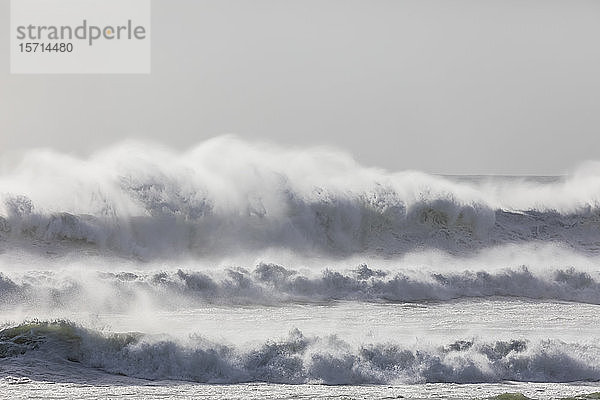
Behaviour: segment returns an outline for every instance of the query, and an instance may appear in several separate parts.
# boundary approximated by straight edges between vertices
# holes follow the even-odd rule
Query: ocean
[[[0,398],[154,398],[287,399],[310,398],[352,399],[391,398],[422,399],[518,399],[598,398],[600,378],[600,163],[585,163],[563,176],[446,176],[414,171],[392,172],[360,165],[349,155],[331,148],[302,149],[246,142],[228,135],[207,141],[183,153],[149,143],[129,142],[103,149],[83,158],[47,149],[31,150],[0,160]]]

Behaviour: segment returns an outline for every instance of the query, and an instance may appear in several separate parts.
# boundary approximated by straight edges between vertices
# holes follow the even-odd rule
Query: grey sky
[[[223,133],[236,133],[242,137],[296,145],[332,144],[352,153],[360,162],[393,170],[412,169],[446,173],[554,174],[588,159],[600,159],[600,1],[484,0],[463,1],[437,0],[394,1],[374,0],[153,0],[152,75],[9,75],[9,0],[0,0],[0,58],[0,148],[8,150],[45,145],[80,154],[127,137],[149,138],[180,148]]]

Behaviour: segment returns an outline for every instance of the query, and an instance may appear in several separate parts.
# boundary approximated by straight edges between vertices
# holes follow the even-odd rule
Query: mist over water
[[[98,368],[106,379],[147,379],[211,383],[344,384],[500,383],[507,380],[543,382],[599,381],[600,338],[593,328],[600,299],[600,164],[589,162],[560,177],[448,177],[412,171],[391,172],[359,165],[350,155],[330,148],[297,149],[246,142],[230,135],[206,141],[183,154],[152,143],[126,142],[82,158],[40,149],[4,158],[0,170],[0,303],[3,329],[0,333],[0,356],[6,366],[0,373],[3,380],[21,377],[78,382],[97,378]],[[54,376],[43,375],[51,362]],[[47,365],[30,371],[22,365]]]
[[[0,177],[0,233],[4,250],[20,247],[30,252],[32,246],[52,252],[87,251],[105,252],[145,260],[176,257],[184,255],[210,257],[277,248],[303,254],[338,257],[364,253],[385,256],[404,254],[411,251],[432,248],[456,254],[469,254],[480,249],[509,243],[548,242],[559,243],[586,253],[597,252],[600,241],[599,220],[600,164],[590,163],[579,167],[571,175],[548,182],[544,179],[517,178],[460,179],[429,175],[413,171],[393,173],[358,165],[349,155],[330,149],[287,149],[270,145],[249,144],[229,135],[207,141],[185,153],[177,153],[155,145],[131,142],[98,152],[84,160],[46,150],[30,151],[2,170]]]

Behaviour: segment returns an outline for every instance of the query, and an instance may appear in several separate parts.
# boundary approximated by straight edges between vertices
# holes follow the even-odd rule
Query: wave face
[[[42,310],[60,310],[103,312],[125,312],[140,304],[151,310],[166,310],[215,304],[232,305],[275,305],[285,303],[316,303],[338,301],[398,302],[444,301],[469,297],[516,297],[540,300],[558,300],[600,304],[600,276],[596,273],[582,271],[571,268],[540,271],[530,270],[525,267],[503,269],[498,271],[460,271],[430,272],[413,270],[391,271],[372,269],[365,265],[349,270],[336,270],[326,269],[320,272],[303,273],[274,264],[260,264],[253,270],[242,268],[229,268],[213,271],[176,270],[149,272],[94,272],[78,273],[55,271],[32,271],[0,274],[0,304],[6,311],[23,308]]]
[[[228,343],[215,343],[198,336],[192,336],[185,341],[180,341],[163,336],[155,337],[135,333],[123,334],[109,334],[82,328],[69,322],[32,322],[0,331],[0,358],[22,357],[33,359],[49,359],[64,363],[77,363],[83,368],[98,368],[108,373],[155,380],[178,380],[209,383],[263,382],[280,383],[373,384],[442,382],[449,383],[493,382],[505,381],[556,382],[600,380],[600,343],[576,344],[555,340],[538,341],[515,339],[484,341],[477,339],[457,341],[443,345],[406,346],[400,343],[377,343],[354,346],[334,336],[320,337],[307,337],[297,330],[292,331],[287,338],[272,340],[242,349]]]
[[[50,151],[31,151],[12,160],[0,170],[0,249],[40,249],[47,252],[102,251],[145,259],[183,255],[215,255],[271,248],[286,248],[298,253],[340,255],[365,253],[391,255],[432,247],[454,253],[466,253],[501,244],[540,241],[562,243],[579,251],[596,254],[600,247],[600,165],[585,164],[568,178],[552,179],[457,179],[412,172],[392,173],[360,166],[350,156],[329,149],[291,150],[273,146],[252,145],[232,137],[222,137],[208,141],[185,153],[178,153],[155,146],[130,143],[99,152],[84,160]]]

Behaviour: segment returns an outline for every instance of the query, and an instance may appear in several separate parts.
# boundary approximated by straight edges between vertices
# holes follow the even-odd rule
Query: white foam
[[[19,162],[4,167],[0,174],[0,244],[7,248],[37,246],[53,252],[85,247],[148,259],[158,256],[228,254],[266,248],[287,248],[296,252],[346,255],[362,252],[396,254],[423,247],[438,248],[453,252],[467,252],[501,243],[536,241],[562,242],[588,252],[600,250],[600,214],[597,208],[600,197],[600,169],[597,164],[584,164],[567,178],[546,182],[524,179],[457,180],[411,171],[392,173],[359,165],[349,155],[330,149],[288,149],[271,145],[250,144],[229,135],[204,142],[188,152],[180,153],[153,145],[131,142],[100,151],[85,160],[47,150],[25,152]]]

